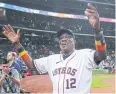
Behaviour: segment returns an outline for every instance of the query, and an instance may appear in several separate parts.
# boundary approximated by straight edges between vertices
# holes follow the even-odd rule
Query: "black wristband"
[[[103,37],[103,31],[99,31],[99,32],[94,34],[96,35],[94,36],[96,40],[101,40]]]
[[[19,53],[25,50],[23,47],[20,47],[18,50]]]
[[[94,35],[96,41],[99,41],[100,40],[102,45],[104,45],[106,43],[105,40],[104,36],[103,35],[103,31],[98,31],[98,33],[95,33],[95,37]],[[96,32],[97,32],[97,31],[96,31]]]

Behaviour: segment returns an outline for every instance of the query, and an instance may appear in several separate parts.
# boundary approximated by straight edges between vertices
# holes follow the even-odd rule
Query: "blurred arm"
[[[23,46],[19,43],[16,43],[14,44],[18,51],[20,56],[21,56],[22,60],[24,61],[28,68],[34,68],[33,61],[29,54],[24,50]]]
[[[4,37],[5,35],[7,39],[8,37],[8,40],[12,42],[17,49],[19,53],[19,55],[20,55],[22,59],[29,68],[33,68],[33,64],[32,59],[29,55],[24,49],[20,43],[20,30],[18,29],[16,33],[13,28],[9,23],[7,26],[6,24],[3,28],[4,32],[3,30]]]
[[[96,50],[97,50],[94,55],[94,59],[96,63],[97,64],[98,64],[103,60],[105,60],[107,55],[106,50],[106,43],[103,35],[103,31],[98,31],[96,32],[95,33],[95,42]]]

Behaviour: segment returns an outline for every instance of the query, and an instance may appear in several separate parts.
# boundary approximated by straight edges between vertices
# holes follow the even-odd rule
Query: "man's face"
[[[6,73],[10,72],[9,71],[9,67],[8,64],[2,64],[2,71]]]
[[[7,59],[8,61],[12,61],[13,60],[13,56],[11,52],[7,54]]]
[[[61,51],[65,52],[69,53],[68,52],[72,51],[75,47],[75,41],[72,37],[72,36],[66,33],[65,33],[61,35],[60,38],[59,43]]]

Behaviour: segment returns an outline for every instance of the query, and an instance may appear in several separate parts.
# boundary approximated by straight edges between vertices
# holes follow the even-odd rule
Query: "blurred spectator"
[[[12,67],[14,67],[21,75],[22,69],[23,65],[24,66],[22,61],[18,58],[16,53],[14,52],[8,52],[7,57],[8,63],[9,61],[9,66]]]
[[[10,66],[8,65],[10,64],[2,64],[2,66],[0,70],[0,93],[19,93],[20,91],[20,87],[19,89],[20,85],[20,79],[19,74],[17,70]]]

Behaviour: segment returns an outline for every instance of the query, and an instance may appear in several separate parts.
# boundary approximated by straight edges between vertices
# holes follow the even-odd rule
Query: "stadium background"
[[[110,62],[112,62],[112,57],[114,60],[115,52],[115,21],[116,23],[115,14],[115,0],[0,0],[0,50],[0,54],[5,57],[6,57],[8,51],[12,50],[16,50],[15,49],[11,43],[2,35],[2,26],[9,23],[10,24],[16,29],[19,28],[21,29],[21,42],[24,47],[28,51],[32,58],[38,58],[50,55],[51,54],[58,53],[59,51],[58,41],[56,37],[56,32],[62,27],[70,29],[75,33],[77,42],[76,47],[76,48],[80,49],[85,48],[90,48],[95,49],[94,44],[94,40],[93,33],[94,31],[89,24],[87,19],[84,15],[84,12],[87,6],[88,2],[92,3],[97,9],[99,13],[100,17],[101,24],[101,28],[104,32],[105,37],[107,45],[108,53],[109,56],[111,56]],[[96,71],[100,73],[106,73],[102,70],[97,69],[99,70]],[[23,9],[25,8],[30,8],[28,9]],[[58,14],[56,16],[55,12],[56,13]],[[69,15],[67,17],[66,13],[67,14]],[[14,7],[12,6],[17,5]],[[40,11],[35,11],[38,10]]]

